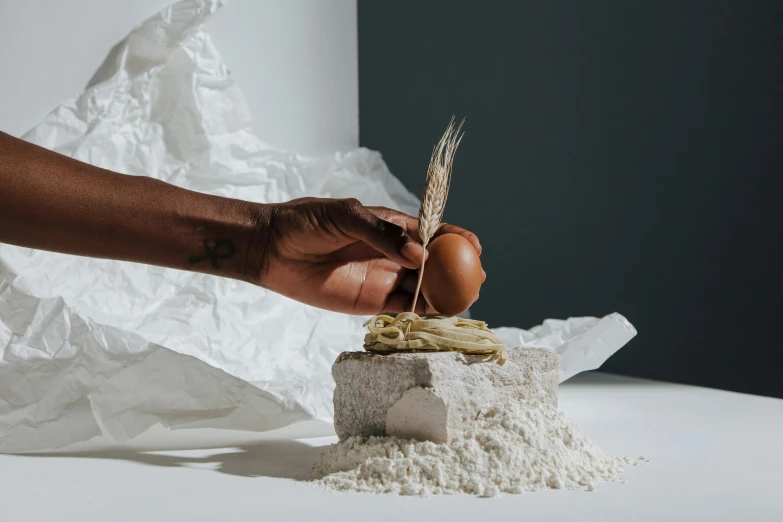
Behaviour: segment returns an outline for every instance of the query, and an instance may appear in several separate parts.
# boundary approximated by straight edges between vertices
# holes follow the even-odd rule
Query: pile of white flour
[[[403,440],[392,437],[352,437],[331,447],[323,455],[313,471],[316,482],[331,489],[346,491],[419,495],[467,493],[482,496],[495,496],[501,493],[519,493],[549,488],[592,489],[597,482],[617,480],[627,465],[647,460],[614,457],[602,451],[579,428],[551,406],[527,407],[523,402],[494,408],[480,414],[471,428],[449,444]]]

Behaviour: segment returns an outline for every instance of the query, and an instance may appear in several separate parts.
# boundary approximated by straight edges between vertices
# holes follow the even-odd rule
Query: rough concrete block
[[[448,442],[474,420],[481,409],[512,400],[525,400],[531,403],[544,403],[556,406],[559,380],[557,354],[552,350],[541,348],[517,348],[509,350],[508,361],[501,367],[493,357],[464,355],[456,352],[377,354],[363,351],[342,353],[331,368],[336,385],[333,398],[335,431],[341,440],[354,435],[369,436],[393,435],[403,438]]]

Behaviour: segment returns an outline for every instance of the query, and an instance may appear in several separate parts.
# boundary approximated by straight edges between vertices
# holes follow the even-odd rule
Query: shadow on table
[[[299,480],[307,480],[315,463],[328,446],[314,447],[292,440],[271,440],[240,446],[230,451],[201,457],[188,456],[191,451],[160,453],[121,449],[111,450],[64,452],[16,454],[17,456],[27,458],[62,458],[123,460],[148,465],[166,467],[188,467],[199,470],[208,469],[232,475],[247,477],[269,477]]]
[[[561,384],[574,385],[586,385],[590,386],[594,385],[607,386],[631,386],[639,388],[644,387],[658,387],[663,386],[670,387],[671,383],[614,374],[605,373],[600,371],[590,371],[578,374]]]

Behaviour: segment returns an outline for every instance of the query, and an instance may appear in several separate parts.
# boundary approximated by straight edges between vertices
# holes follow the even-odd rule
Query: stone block
[[[497,364],[495,357],[465,355],[455,352],[377,354],[363,351],[342,353],[331,368],[336,385],[333,398],[335,430],[341,441],[355,435],[368,436],[393,435],[402,438],[448,442],[472,421],[482,409],[515,400],[524,400],[531,404],[544,403],[557,406],[557,392],[559,381],[557,353],[547,348],[515,348],[509,350],[509,358],[503,366]]]

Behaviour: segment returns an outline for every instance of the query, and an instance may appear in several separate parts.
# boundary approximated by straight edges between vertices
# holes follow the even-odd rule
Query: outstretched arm
[[[261,214],[261,205],[193,192],[147,177],[118,174],[67,157],[0,132],[0,242],[69,254],[129,261],[216,274],[247,280],[248,249]]]
[[[387,208],[367,207],[354,200],[308,198],[277,204],[261,204],[193,192],[147,177],[120,174],[86,164],[0,132],[0,242],[68,254],[128,261],[219,275],[256,284],[311,305],[347,313],[368,314],[403,311],[410,306],[415,288],[415,271],[424,255],[414,218]],[[480,253],[477,236],[454,225],[443,225],[439,233],[458,233],[468,238]],[[416,311],[432,313],[433,309],[422,300]]]

